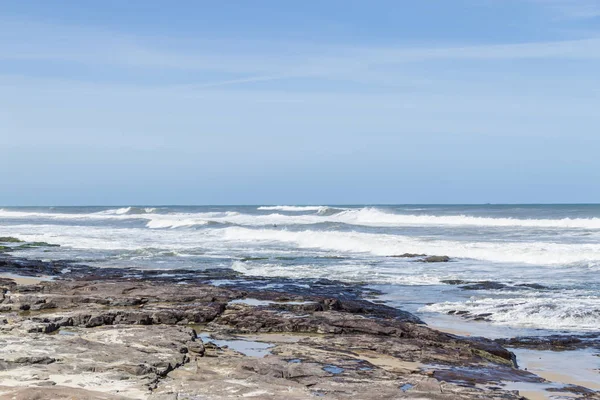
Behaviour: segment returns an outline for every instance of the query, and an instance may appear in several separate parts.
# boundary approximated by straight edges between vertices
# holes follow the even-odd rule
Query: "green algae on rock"
[[[0,237],[0,243],[20,243],[24,242],[23,240],[13,237]]]

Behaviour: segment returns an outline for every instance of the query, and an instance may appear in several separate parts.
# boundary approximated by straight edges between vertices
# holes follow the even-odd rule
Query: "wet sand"
[[[600,353],[596,350],[590,349],[571,351],[563,351],[559,352],[517,349],[510,349],[516,354],[520,367],[529,371],[549,381],[559,383],[583,386],[591,389],[600,390],[600,358],[596,355]]]
[[[5,274],[0,274],[0,278],[10,279],[14,281],[20,285],[34,285],[44,281],[52,280],[51,277],[40,277],[22,276],[13,274],[3,273]]]

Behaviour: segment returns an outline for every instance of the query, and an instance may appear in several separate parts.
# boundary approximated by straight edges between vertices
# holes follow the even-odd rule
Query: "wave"
[[[236,212],[210,212],[157,214],[155,208],[146,208],[128,207],[88,214],[73,214],[67,213],[14,211],[0,210],[0,218],[41,218],[79,220],[92,219],[125,219],[132,218],[145,219],[149,228],[165,228],[201,226],[211,222],[221,224],[230,224],[244,226],[268,226],[273,225],[284,226],[335,223],[357,226],[382,227],[425,226],[515,228],[577,229],[600,230],[600,218],[527,219],[480,217],[461,215],[444,216],[434,215],[398,214],[371,207],[356,209],[340,209],[323,206],[263,206],[260,210],[274,210],[317,211],[313,214],[290,215],[277,213],[259,215]],[[171,225],[166,221],[174,221]]]
[[[379,271],[376,267],[363,264],[323,265],[293,265],[293,266],[277,264],[255,264],[250,262],[234,261],[231,268],[246,275],[252,276],[269,277],[279,277],[297,279],[335,279],[341,281],[352,283],[387,284],[416,285],[435,285],[440,284],[440,278],[426,274],[412,275],[399,275]]]
[[[176,221],[186,217],[191,220],[202,221],[211,220],[218,223],[224,223],[245,226],[263,226],[276,225],[281,226],[304,225],[312,225],[328,223],[340,223],[348,225],[376,227],[429,226],[466,227],[504,227],[508,228],[521,227],[527,228],[574,229],[581,229],[600,230],[600,218],[528,219],[477,217],[464,215],[448,216],[397,214],[387,212],[374,208],[366,208],[346,210],[325,207],[318,209],[317,214],[303,215],[288,215],[276,213],[263,215],[257,215],[238,213],[221,213],[217,215],[208,215],[208,213],[171,215]]]
[[[453,258],[470,259],[509,263],[522,263],[538,265],[554,265],[579,264],[594,267],[600,265],[600,244],[566,244],[543,242],[465,242],[449,240],[431,240],[399,235],[353,232],[325,231],[308,230],[300,231],[291,231],[272,229],[252,229],[240,227],[229,227],[219,230],[216,234],[221,235],[222,239],[231,242],[253,242],[257,245],[272,243],[282,243],[299,248],[332,251],[347,253],[365,253],[378,256],[389,256],[407,253],[421,253],[433,255],[447,255]]]
[[[147,207],[135,207],[132,206],[110,210],[102,211],[95,214],[114,215],[129,215],[150,214],[156,212],[157,208]]]
[[[261,206],[256,209],[261,210],[276,211],[295,212],[318,211],[324,210],[330,208],[326,206]]]
[[[150,215],[156,211],[156,209],[152,208],[125,207],[127,208],[122,208],[102,211],[91,213],[57,213],[52,210],[48,212],[36,211],[20,211],[0,209],[0,218],[9,219],[32,219],[34,218],[60,220],[113,220],[139,218],[144,215]]]
[[[419,310],[423,311],[441,313],[447,313],[451,311],[464,311],[472,315],[483,314],[491,314],[487,317],[493,324],[515,326],[562,330],[600,330],[600,298],[589,298],[558,296],[554,298],[536,298],[524,297],[496,299],[492,298],[476,299],[463,302],[450,302],[438,303],[426,306]]]
[[[528,219],[506,218],[477,217],[465,215],[447,216],[402,214],[398,214],[386,212],[376,208],[363,208],[358,210],[349,210],[341,212],[333,217],[334,222],[341,222],[353,225],[382,226],[401,226],[405,225],[416,226],[467,226],[490,227],[518,227],[551,228],[571,228],[600,229],[600,218],[579,218],[573,219],[569,218],[557,219]]]
[[[145,223],[153,230],[141,227],[94,226],[39,224],[20,224],[0,225],[0,236],[17,236],[28,241],[42,241],[83,249],[125,249],[145,247],[150,243],[159,247],[173,249],[203,247],[210,249],[222,249],[227,253],[240,246],[250,249],[276,248],[280,250],[297,251],[333,252],[343,255],[389,256],[407,253],[438,255],[446,255],[456,260],[477,260],[498,263],[525,264],[548,266],[566,265],[580,268],[592,274],[600,270],[600,243],[560,243],[544,241],[527,242],[511,241],[464,241],[446,239],[435,239],[392,234],[309,229],[295,231],[283,229],[259,228],[226,225],[211,229],[215,219],[227,219],[246,218],[244,214],[228,213],[216,213],[208,219],[175,219],[170,215],[156,215]],[[168,228],[185,228],[196,225],[204,227],[197,230],[184,230]],[[397,265],[403,259],[393,259]]]
[[[179,219],[179,220],[170,218],[172,219],[153,219],[149,221],[146,225],[146,227],[154,229],[171,228],[191,227],[198,226],[208,225],[211,223],[207,220],[189,219]]]

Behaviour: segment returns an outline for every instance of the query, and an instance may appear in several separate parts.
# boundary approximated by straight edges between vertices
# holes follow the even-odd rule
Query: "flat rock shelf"
[[[43,262],[0,253],[0,399],[231,399],[235,398],[270,399],[521,399],[524,393],[544,394],[545,398],[600,398],[594,390],[583,386],[551,383],[542,377],[518,367],[517,357],[501,343],[483,338],[464,337],[429,329],[416,315],[371,301],[379,293],[360,285],[324,280],[248,277],[228,269],[192,270],[140,270],[124,268],[96,268],[65,261]],[[505,344],[525,346],[536,341],[515,341]]]

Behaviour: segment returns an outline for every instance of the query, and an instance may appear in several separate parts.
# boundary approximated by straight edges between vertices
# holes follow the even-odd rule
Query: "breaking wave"
[[[184,226],[193,226],[192,221],[199,221],[198,225],[204,225],[208,219],[215,222],[247,226],[263,226],[276,225],[280,226],[307,225],[330,223],[340,223],[348,225],[376,227],[429,226],[452,226],[459,227],[463,226],[482,227],[514,227],[560,229],[581,229],[600,230],[600,218],[560,219],[529,219],[476,217],[463,215],[455,216],[409,215],[388,213],[377,209],[367,208],[341,211],[334,209],[325,208],[316,214],[304,215],[288,215],[276,213],[263,215],[257,215],[238,213],[230,213],[226,215],[208,215],[204,214],[172,215],[176,222],[187,216],[190,220],[190,224]],[[181,226],[178,221],[176,225]]]
[[[561,296],[540,298],[522,297],[503,299],[493,298],[475,299],[464,302],[447,302],[434,304],[423,307],[420,311],[447,313],[451,311],[458,311],[467,312],[472,315],[486,314],[490,322],[501,325],[528,327],[562,330],[600,330],[600,298],[576,298]]]
[[[234,212],[210,212],[158,214],[155,208],[128,207],[85,214],[30,211],[0,210],[0,218],[41,218],[75,220],[117,219],[146,219],[148,228],[165,228],[203,226],[210,222],[246,226],[265,226],[274,225],[283,226],[337,223],[349,225],[373,227],[434,226],[461,227],[489,227],[559,229],[577,229],[600,230],[600,218],[527,219],[480,217],[464,215],[429,215],[399,214],[371,207],[356,209],[340,209],[323,206],[265,206],[258,209],[286,212],[315,211],[317,213],[293,215],[276,213],[266,214],[257,214]],[[170,226],[168,220],[173,222]]]
[[[325,206],[261,206],[256,209],[259,210],[276,211],[293,212],[302,212],[315,211],[320,212],[328,210],[331,207]]]
[[[376,208],[364,208],[356,210],[350,210],[344,211],[332,217],[333,222],[341,222],[355,225],[378,226],[466,226],[493,227],[522,227],[545,228],[569,228],[600,229],[600,218],[586,218],[540,219],[495,218],[487,217],[477,217],[465,215],[447,216],[403,214],[398,214],[386,212]]]
[[[420,253],[432,255],[447,255],[451,257],[509,263],[522,263],[540,265],[584,264],[593,267],[600,265],[600,244],[563,244],[543,242],[466,242],[447,240],[431,240],[399,235],[353,232],[319,231],[314,230],[290,231],[271,229],[251,229],[239,227],[229,227],[219,231],[222,239],[233,242],[284,243],[300,248],[333,251],[345,253],[366,253],[378,256],[391,256],[406,253]]]
[[[299,265],[287,266],[279,264],[255,264],[248,262],[234,261],[231,268],[248,276],[273,277],[279,277],[297,279],[315,278],[334,279],[346,282],[353,283],[386,284],[417,285],[431,285],[440,284],[440,278],[426,274],[414,275],[401,275],[379,271],[376,267],[363,264],[356,264],[334,265],[327,266],[319,265]]]
[[[156,212],[157,210],[156,208],[148,207],[125,207],[120,209],[108,210],[99,212],[96,214],[113,215],[131,215],[148,214]]]

